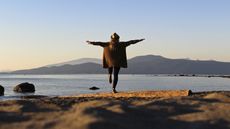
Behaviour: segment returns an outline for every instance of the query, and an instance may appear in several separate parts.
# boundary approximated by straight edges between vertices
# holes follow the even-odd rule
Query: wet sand
[[[180,129],[230,129],[230,91],[208,92],[192,93],[187,90],[182,90],[180,91],[152,91],[130,92],[124,92],[117,94],[108,93],[92,94],[73,96],[52,97],[38,96],[32,96],[26,97],[21,100],[16,100],[0,101],[0,129],[38,129],[42,128],[67,129],[140,129],[167,129],[171,128]]]

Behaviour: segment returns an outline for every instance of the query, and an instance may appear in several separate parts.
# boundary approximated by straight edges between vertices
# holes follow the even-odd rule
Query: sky
[[[187,58],[197,60],[214,60],[230,62],[230,0],[115,0],[23,0],[0,0],[0,71],[4,71],[33,68],[55,63],[88,57],[91,58],[101,58],[103,51],[101,47],[87,45],[86,40],[95,41],[109,41],[111,33],[116,32],[120,35],[122,41],[144,38],[147,40],[127,48],[127,52],[128,58],[143,55],[153,54],[175,59],[182,58]]]

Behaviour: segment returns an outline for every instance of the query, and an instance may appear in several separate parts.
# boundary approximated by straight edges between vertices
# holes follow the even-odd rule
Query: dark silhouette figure
[[[127,68],[127,60],[126,51],[126,47],[132,44],[134,44],[144,40],[145,39],[133,40],[132,40],[124,42],[120,42],[120,38],[118,34],[114,33],[111,37],[111,41],[109,42],[101,42],[85,41],[88,43],[93,45],[97,45],[102,47],[104,48],[103,57],[103,68],[108,68],[109,78],[109,82],[112,83],[112,74],[114,75],[113,84],[113,92],[117,94],[116,87],[118,81],[118,77],[119,71],[121,67],[123,68]]]

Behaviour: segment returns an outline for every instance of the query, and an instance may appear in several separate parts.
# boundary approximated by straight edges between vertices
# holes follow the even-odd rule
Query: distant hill
[[[127,69],[123,69],[122,68],[121,73],[130,74],[230,74],[230,62],[206,61],[191,60],[185,59],[171,59],[160,56],[150,55],[146,55],[144,56],[139,56],[132,58],[128,60],[128,67]],[[103,67],[99,64],[94,62],[85,62],[83,58],[83,63],[78,63],[73,65],[64,63],[66,65],[59,65],[63,63],[60,63],[60,64],[56,66],[54,65],[32,69],[15,71],[11,73],[18,74],[92,74],[107,73],[107,70],[102,68]],[[90,60],[94,60],[91,57]],[[94,59],[98,61],[100,59]],[[81,60],[82,59],[78,60],[80,62]]]
[[[128,69],[123,70],[124,73],[135,74],[230,74],[230,63],[228,62],[207,61],[192,60],[184,59],[170,59],[160,56],[149,55],[145,56],[140,56],[133,58],[129,60],[129,64],[130,64]]]
[[[55,64],[47,65],[46,67],[58,66],[67,65],[74,65],[86,63],[92,63],[101,64],[102,61],[100,59],[92,58],[83,58],[75,60],[64,62],[59,63]]]
[[[82,63],[84,64],[70,65],[55,66],[47,67],[43,67],[32,69],[24,70],[20,70],[12,72],[10,73],[17,74],[94,74],[105,73],[105,72],[104,68],[103,70],[100,64],[92,63]]]

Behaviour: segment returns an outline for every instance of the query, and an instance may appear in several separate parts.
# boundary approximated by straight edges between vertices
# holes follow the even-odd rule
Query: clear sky
[[[210,60],[210,59],[230,62],[230,0],[115,0],[23,0],[0,0],[0,71],[30,68],[86,57],[98,58],[102,57],[102,49],[98,47],[88,45],[84,42],[87,40],[108,41],[112,33],[116,32],[121,36],[121,40],[126,40],[142,38],[146,38],[146,40],[136,45],[130,46],[127,50],[129,58],[136,56],[149,54],[160,55],[171,58],[185,58],[205,60]]]

